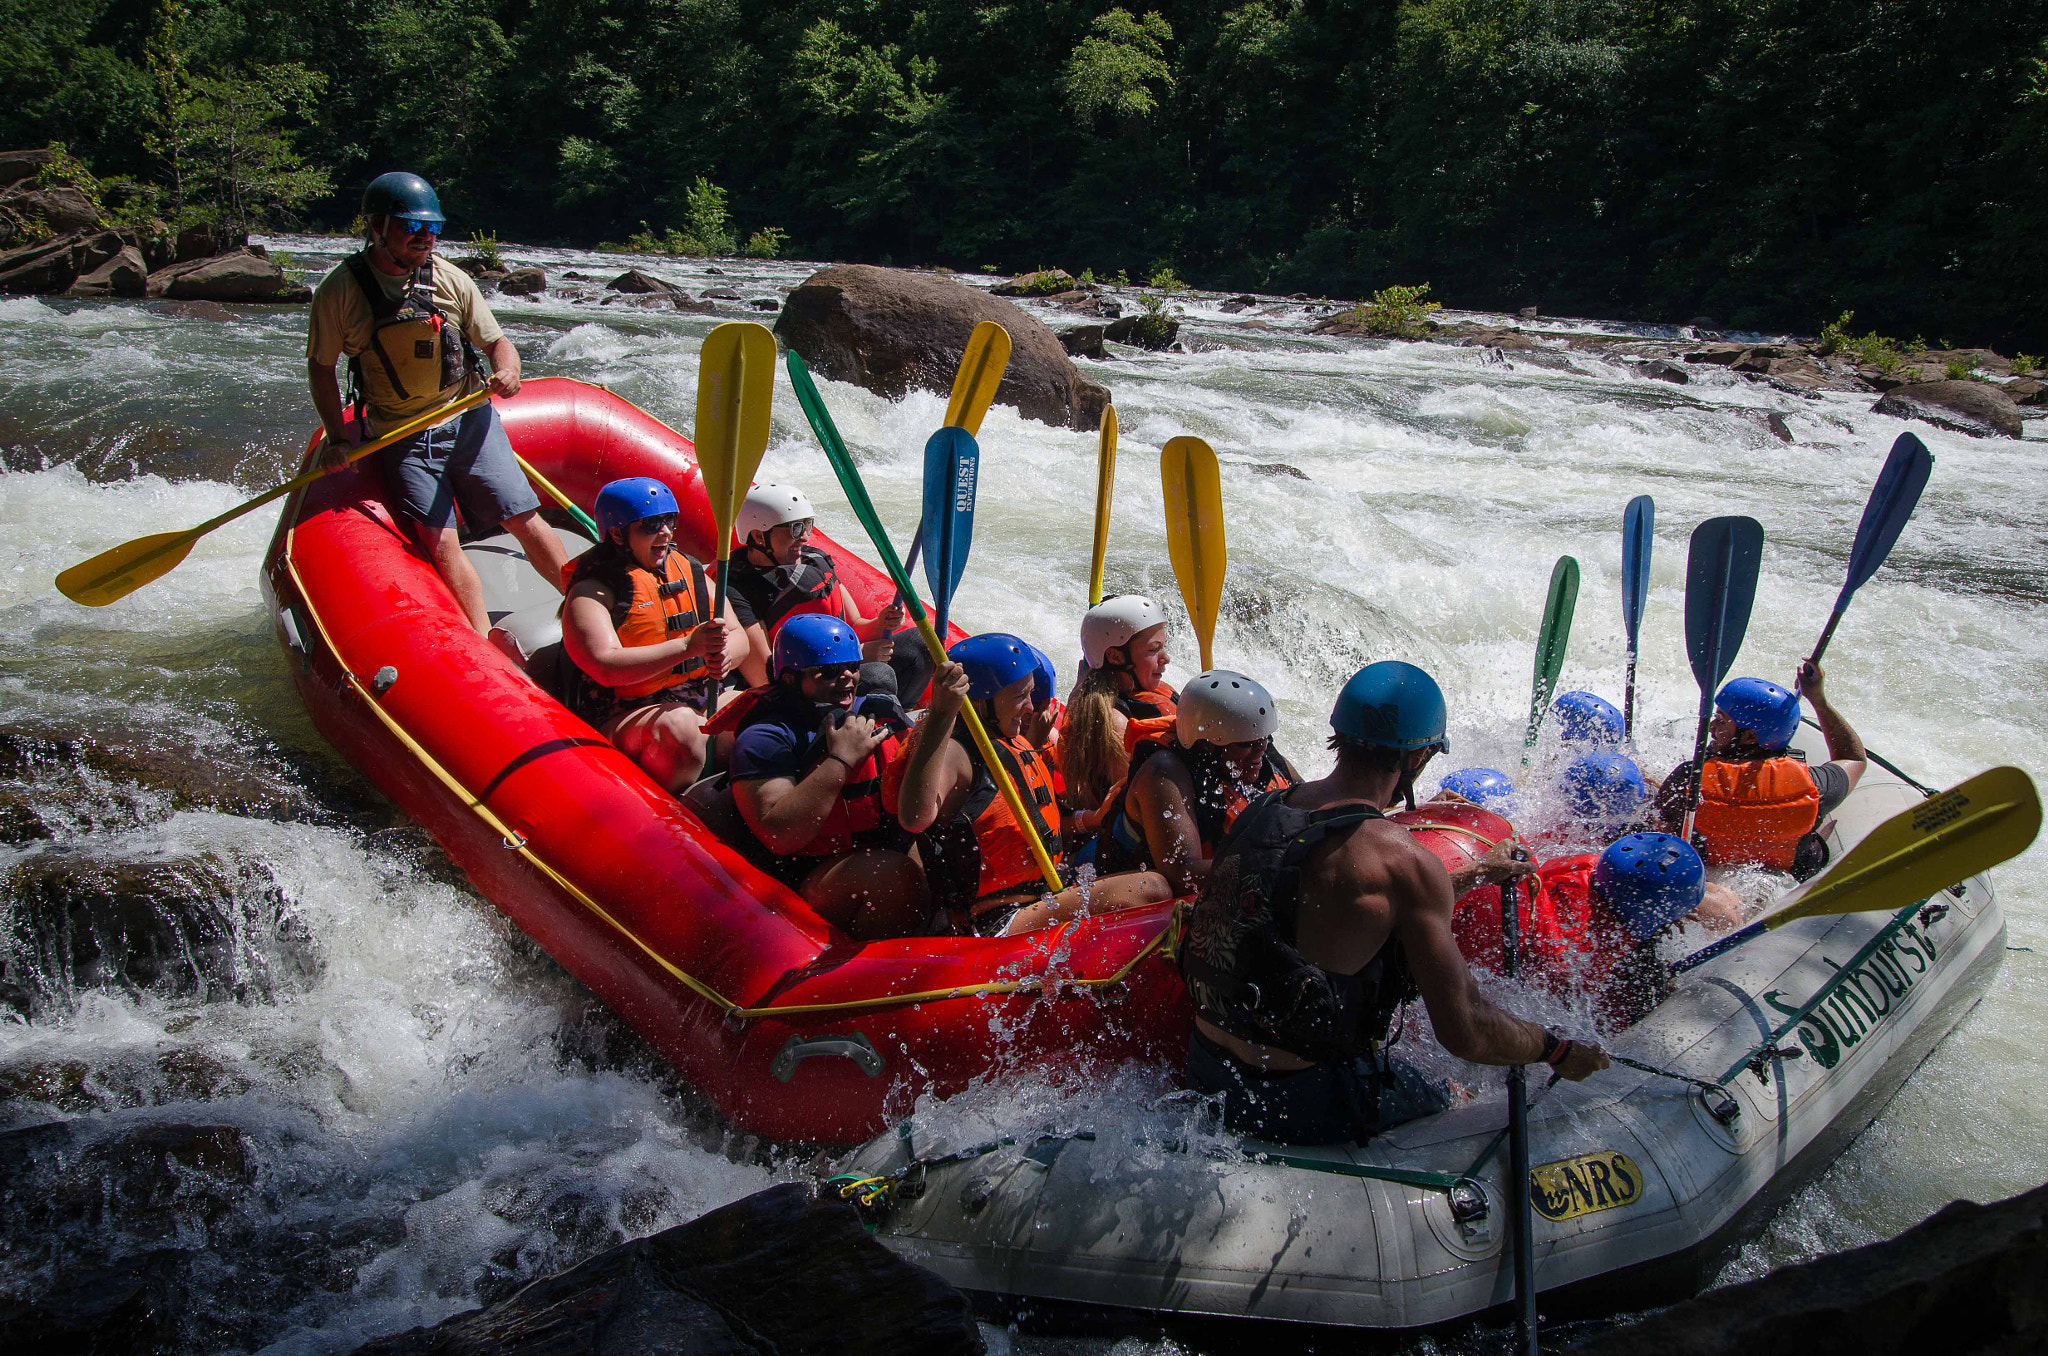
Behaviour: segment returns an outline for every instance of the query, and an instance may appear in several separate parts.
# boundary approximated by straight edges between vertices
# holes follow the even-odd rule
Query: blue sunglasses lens
[[[430,234],[436,236],[442,233],[443,223],[437,222],[426,222],[410,219],[400,218],[401,224],[407,235],[416,234],[423,229]]]

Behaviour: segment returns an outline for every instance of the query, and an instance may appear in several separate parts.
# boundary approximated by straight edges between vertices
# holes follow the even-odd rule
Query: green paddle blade
[[[1530,712],[1525,737],[1524,766],[1528,764],[1528,752],[1535,744],[1562,669],[1580,585],[1580,565],[1574,557],[1562,556],[1554,567],[1536,647]]]
[[[2032,780],[2017,767],[1992,768],[1883,822],[1826,871],[1789,894],[1763,922],[1770,929],[1802,917],[1900,908],[2016,856],[2034,841],[2042,822],[2041,806]]]
[[[832,420],[805,362],[793,348],[786,354],[786,366],[800,406],[817,437],[852,508],[916,621],[925,623],[926,611],[910,583],[908,573],[884,530],[847,447]]]

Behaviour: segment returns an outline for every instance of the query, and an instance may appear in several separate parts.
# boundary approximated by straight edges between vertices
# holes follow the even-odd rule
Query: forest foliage
[[[0,0],[0,146],[63,141],[99,174],[151,184],[172,209],[346,225],[369,177],[402,166],[434,180],[459,230],[573,244],[632,239],[733,249],[751,240],[802,257],[1149,276],[1167,267],[1203,286],[1358,297],[1427,278],[1445,303],[1811,330],[1848,309],[1877,329],[1957,342],[2048,342],[2048,7],[2035,0],[1044,0],[352,0],[284,7],[247,0]],[[708,191],[730,214],[714,231]]]

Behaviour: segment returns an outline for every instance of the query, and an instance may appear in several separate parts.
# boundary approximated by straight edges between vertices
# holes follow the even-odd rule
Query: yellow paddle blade
[[[1227,561],[1218,461],[1212,449],[1201,438],[1185,435],[1168,440],[1162,451],[1161,469],[1170,560],[1197,636],[1202,670],[1212,669],[1211,654]]]
[[[1100,603],[1103,596],[1103,579],[1113,491],[1118,430],[1118,421],[1113,405],[1106,405],[1100,426],[1094,531],[1089,593],[1089,604],[1091,608]]]
[[[1895,909],[1938,892],[2019,854],[2034,841],[2043,820],[2036,788],[2025,772],[2011,766],[1990,769],[1883,822],[1825,872],[1786,896],[1782,906],[1762,921],[1771,929],[1800,917]]]
[[[962,428],[970,434],[978,434],[981,423],[996,394],[1011,354],[1012,342],[1007,330],[996,321],[986,320],[977,324],[963,353],[949,398],[945,422],[946,426]]]
[[[727,559],[738,505],[752,482],[768,441],[776,355],[772,332],[757,322],[729,322],[718,325],[707,335],[702,345],[694,437],[696,454],[717,532],[717,559]]]
[[[104,606],[166,574],[183,561],[202,532],[196,528],[133,539],[58,574],[55,583],[62,595],[86,606]]]

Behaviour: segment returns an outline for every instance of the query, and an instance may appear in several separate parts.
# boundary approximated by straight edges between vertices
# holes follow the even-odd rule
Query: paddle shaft
[[[1837,606],[1833,611],[1808,661],[1817,667],[1846,611],[1845,606]]]
[[[1703,692],[1697,726],[1694,752],[1689,766],[1690,784],[1686,792],[1686,806],[1682,822],[1681,838],[1687,842],[1691,841],[1703,780],[1703,770],[1708,746],[1713,707],[1712,691]]]
[[[594,521],[578,506],[521,456],[515,453],[515,461],[528,479],[565,511],[596,540],[602,539]]]
[[[1624,700],[1624,739],[1631,739],[1633,734],[1633,721],[1638,654],[1635,644],[1632,640],[1627,649],[1626,658]]]
[[[425,428],[462,412],[490,398],[488,389],[473,393],[408,421],[389,433],[351,450],[342,465],[320,467],[309,471],[192,528],[133,559],[120,562],[100,576],[76,587],[82,591],[97,590],[114,577],[133,573],[171,553],[187,550],[198,538],[265,505],[306,486]],[[315,438],[312,446],[317,449],[325,439],[324,428]]]
[[[1530,1151],[1527,1118],[1526,1068],[1518,1063],[1507,1070],[1509,1157],[1509,1179],[1508,1192],[1514,1217],[1513,1260],[1517,1306],[1517,1346],[1532,1356],[1540,1351],[1533,1250],[1533,1214],[1530,1187]],[[1519,970],[1519,928],[1516,902],[1517,884],[1508,880],[1500,885],[1503,968],[1504,976],[1513,981]]]

